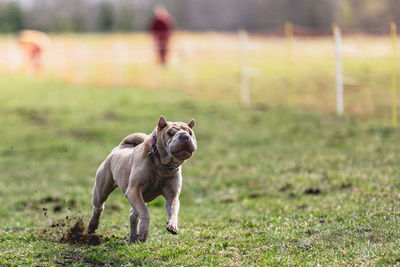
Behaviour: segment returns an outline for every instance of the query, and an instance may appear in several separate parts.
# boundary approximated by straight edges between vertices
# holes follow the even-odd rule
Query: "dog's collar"
[[[151,146],[152,144],[152,149],[149,153],[146,155],[150,157],[154,155],[159,159],[160,159],[160,155],[157,148],[156,143],[156,133],[154,133],[152,137],[152,141]],[[162,165],[166,166],[169,170],[174,171],[178,169],[181,165],[183,163],[181,163],[177,165],[173,165],[167,164],[169,165],[163,164]]]
[[[160,157],[160,156],[156,146],[156,133],[154,133],[152,137],[152,141],[151,146],[152,144],[152,149],[148,154],[148,156],[150,156],[154,155],[158,157],[159,159]]]

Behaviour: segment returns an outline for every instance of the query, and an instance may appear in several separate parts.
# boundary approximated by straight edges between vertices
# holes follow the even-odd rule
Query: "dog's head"
[[[157,141],[156,145],[159,153],[161,162],[164,164],[179,164],[190,158],[193,154],[197,148],[197,144],[195,135],[193,129],[196,120],[192,119],[188,124],[181,122],[167,122],[163,116],[160,117],[156,131],[157,133]]]

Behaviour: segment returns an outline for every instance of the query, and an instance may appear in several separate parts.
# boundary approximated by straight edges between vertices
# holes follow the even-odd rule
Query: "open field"
[[[182,32],[174,36],[171,51],[171,61],[168,69],[156,67],[152,41],[149,35],[144,34],[82,35],[51,35],[52,43],[45,49],[42,76],[82,85],[109,86],[130,86],[148,88],[161,88],[179,89],[191,96],[240,102],[240,64],[241,46],[237,34],[221,34],[213,33],[195,34]],[[251,99],[254,104],[267,104],[271,106],[294,106],[331,113],[335,111],[334,53],[333,41],[331,37],[295,38],[292,52],[287,41],[283,38],[252,35],[249,40],[248,62],[254,76],[250,78]],[[391,77],[393,68],[397,68],[392,57],[391,41],[389,37],[353,36],[344,36],[343,41],[343,59],[345,111],[358,116],[376,119],[384,124],[391,123]],[[2,36],[0,44],[0,49],[5,52],[0,56],[0,70],[4,73],[20,73],[26,71],[21,64],[22,59],[16,40],[9,36]]]
[[[1,128],[0,159],[0,265],[117,265],[310,265],[391,265],[400,263],[400,204],[399,129],[384,126],[379,122],[348,116],[340,119],[328,113],[261,103],[247,109],[239,107],[233,94],[227,94],[225,101],[216,102],[204,90],[204,96],[195,98],[174,87],[147,89],[127,87],[102,88],[68,84],[42,78],[38,79],[16,76],[0,76],[0,120]],[[150,203],[151,223],[149,243],[127,245],[129,204],[117,189],[107,201],[98,233],[103,236],[101,245],[70,244],[63,241],[69,227],[81,217],[86,225],[91,211],[90,196],[96,168],[113,147],[129,133],[137,131],[152,132],[161,113],[169,119],[187,121],[195,116],[197,123],[195,127],[199,148],[194,157],[183,166],[184,185],[181,197],[180,234],[174,237],[165,230],[166,216],[162,198]],[[386,62],[377,58],[383,67],[371,77],[380,77],[384,85]],[[329,77],[327,65],[321,75],[312,76],[323,85],[329,83],[324,79]],[[283,70],[283,63],[276,68],[265,66],[270,72]],[[215,88],[228,89],[221,81]],[[378,84],[379,79],[372,79],[371,84]],[[363,75],[355,66],[354,73]],[[310,84],[310,90],[318,89]]]

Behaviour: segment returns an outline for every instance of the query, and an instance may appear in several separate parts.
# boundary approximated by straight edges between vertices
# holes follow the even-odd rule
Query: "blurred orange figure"
[[[174,19],[169,13],[164,6],[158,5],[153,8],[154,17],[151,23],[150,29],[152,33],[155,42],[156,52],[158,55],[159,62],[162,64],[166,64],[167,60],[168,47],[169,41],[173,28],[173,24]]]
[[[25,30],[20,33],[19,38],[19,42],[23,50],[24,55],[26,64],[29,69],[33,70],[34,73],[36,73],[40,70],[41,64],[41,60],[43,48],[49,43],[49,39],[45,33],[39,31],[31,30]]]

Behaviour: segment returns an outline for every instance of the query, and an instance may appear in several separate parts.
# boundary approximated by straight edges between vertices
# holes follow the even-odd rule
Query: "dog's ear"
[[[188,124],[188,125],[192,130],[195,124],[195,120],[193,118]]]
[[[167,123],[165,117],[162,115],[161,114],[158,124],[158,129],[161,130],[167,126]]]

